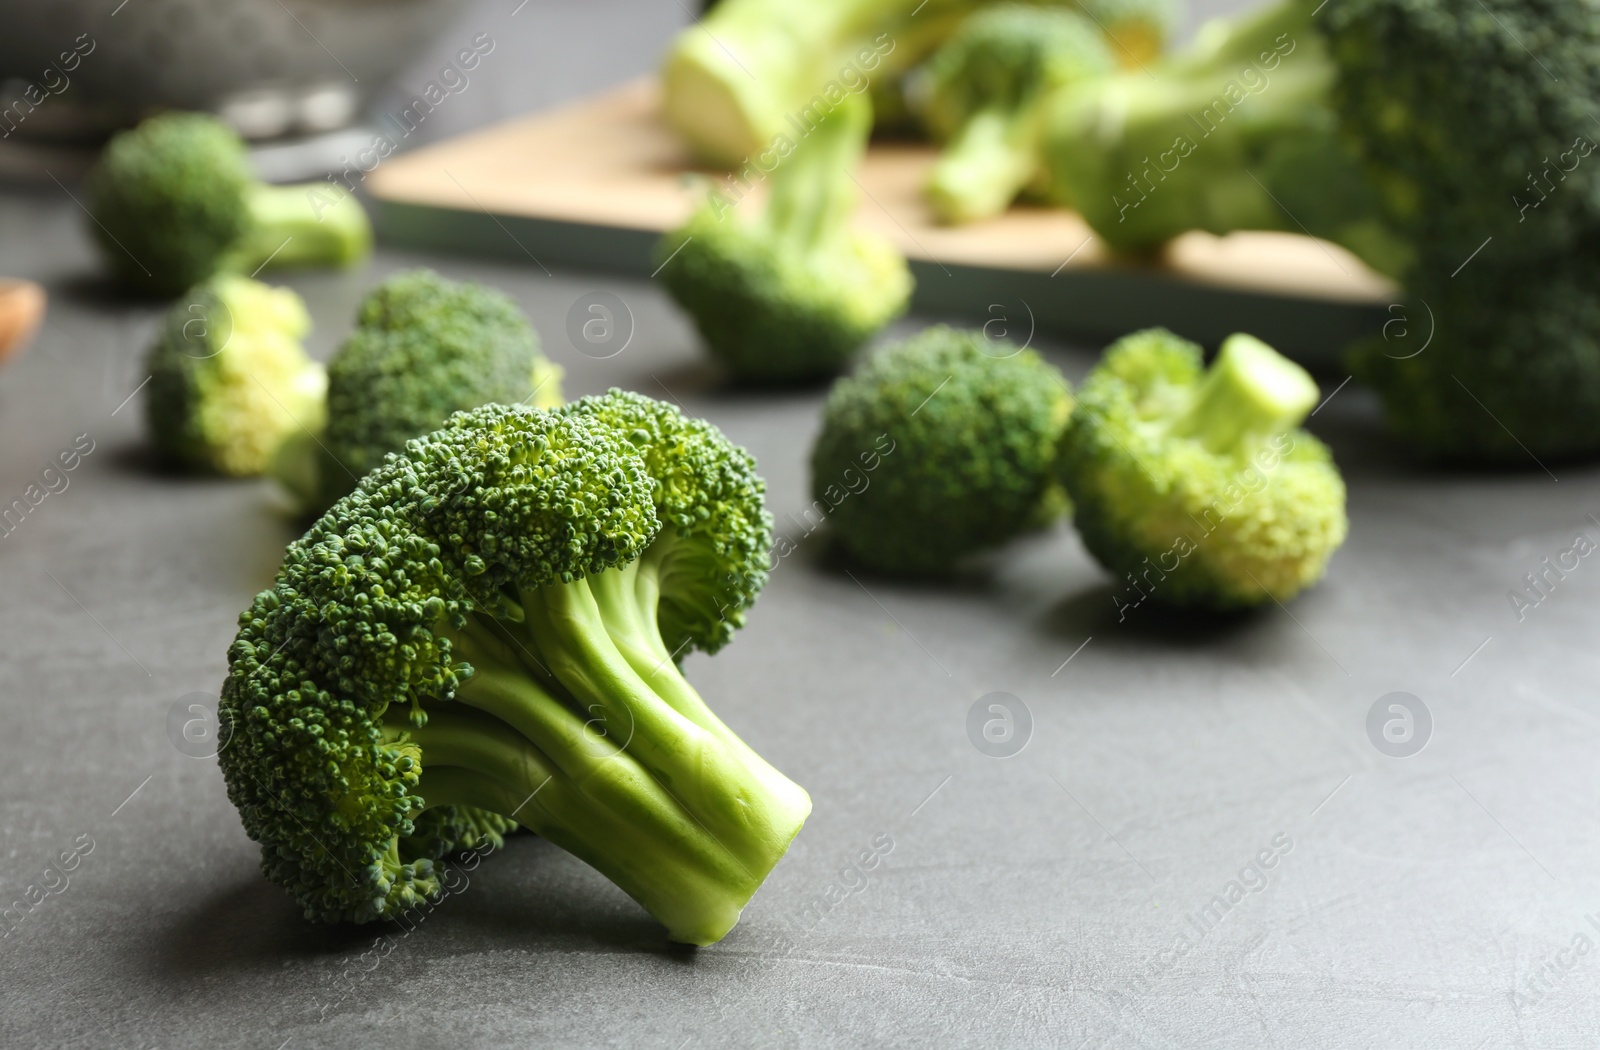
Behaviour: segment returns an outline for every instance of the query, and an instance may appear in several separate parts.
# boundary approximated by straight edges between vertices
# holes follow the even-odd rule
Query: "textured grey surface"
[[[9,1046],[644,1046],[1003,1045],[1153,1047],[1543,1047],[1592,1045],[1600,958],[1562,954],[1596,909],[1594,632],[1600,569],[1586,559],[1518,623],[1506,593],[1580,532],[1600,539],[1594,470],[1471,476],[1419,473],[1394,456],[1362,391],[1346,386],[1314,419],[1350,478],[1353,531],[1324,585],[1290,605],[1230,624],[1185,628],[1145,606],[1118,620],[1109,583],[1065,527],[1024,542],[960,585],[916,588],[830,568],[819,532],[780,564],[742,636],[718,658],[692,657],[687,673],[730,724],[814,795],[815,815],[727,940],[699,952],[670,948],[647,916],[600,877],[531,836],[488,860],[416,930],[311,927],[261,875],[212,762],[181,755],[167,739],[167,710],[185,693],[216,690],[237,611],[267,582],[291,530],[265,483],[186,480],[152,473],[140,449],[139,410],[140,356],[156,312],[99,290],[73,204],[46,196],[0,201],[0,271],[35,273],[51,286],[52,313],[32,352],[0,373],[0,494],[9,503],[81,432],[95,449],[0,545],[5,733],[0,735],[0,902],[45,895],[0,941],[0,1043]],[[752,395],[721,389],[699,364],[690,331],[650,284],[443,258],[445,272],[503,286],[527,308],[576,395],[618,385],[680,400],[756,452],[782,532],[797,539],[820,392]],[[602,287],[627,301],[637,328],[628,350],[602,362],[581,355],[563,335],[572,303]],[[292,277],[316,315],[315,351],[330,351],[364,287],[412,258],[384,252],[360,274]],[[1363,727],[1373,701],[1396,689],[1422,697],[1435,723],[1425,750],[1403,761],[1379,754]],[[1005,761],[983,756],[966,735],[968,707],[993,690],[1021,697],[1035,721],[1026,749]],[[1189,922],[1278,835],[1280,859],[1203,937]],[[841,871],[876,841],[893,845],[865,881]],[[45,869],[85,840],[94,844],[63,880]],[[808,906],[836,883],[859,886],[822,913]],[[1062,349],[1051,354],[1074,377],[1091,356]],[[1542,995],[1525,986],[1547,962],[1559,968]]]
[[[646,915],[592,871],[530,836],[487,861],[417,929],[313,927],[262,877],[212,762],[181,755],[167,739],[166,714],[179,697],[218,686],[236,614],[268,580],[292,531],[264,483],[184,480],[151,472],[140,448],[139,361],[157,311],[108,296],[96,283],[76,207],[55,190],[0,198],[0,272],[42,278],[54,296],[49,322],[29,354],[0,372],[0,505],[19,497],[80,433],[95,449],[1,544],[0,906],[43,894],[20,922],[0,921],[0,1045],[122,1047],[758,1046],[1355,1047],[1591,1047],[1600,1017],[1600,889],[1595,888],[1599,564],[1585,558],[1518,622],[1507,594],[1582,534],[1600,541],[1597,471],[1567,467],[1494,475],[1435,474],[1410,467],[1381,434],[1368,396],[1345,386],[1314,419],[1350,479],[1352,534],[1324,585],[1290,605],[1233,623],[1185,627],[1145,605],[1118,622],[1111,584],[1066,528],[1023,542],[959,585],[920,587],[844,575],[828,564],[819,532],[780,564],[741,638],[716,658],[691,657],[687,673],[732,727],[813,794],[815,814],[728,939],[698,952],[669,947]],[[782,532],[798,539],[820,392],[754,395],[721,389],[699,364],[689,328],[649,283],[383,252],[363,273],[286,279],[310,301],[319,356],[336,344],[363,289],[396,267],[422,261],[506,288],[527,308],[576,395],[619,385],[683,401],[759,456]],[[674,4],[590,3],[565,14],[537,0],[515,18],[584,19],[594,46],[530,32],[519,61],[531,86],[485,77],[459,100],[502,98],[506,114],[585,82],[587,55],[607,55],[605,80],[649,66],[650,36],[684,17]],[[572,303],[596,289],[624,297],[638,329],[626,352],[604,361],[582,356],[564,336]],[[1411,759],[1381,755],[1364,728],[1372,704],[1394,690],[1420,696],[1433,717],[1432,739]],[[1023,699],[1034,720],[1031,740],[1009,760],[981,755],[965,728],[973,701],[997,690]],[[1240,878],[1239,900],[1202,936],[1190,921]],[[842,870],[877,842],[893,846],[864,880]],[[1055,347],[1051,356],[1076,378],[1092,355]],[[1242,870],[1276,840],[1281,854],[1262,878]],[[59,854],[93,843],[62,880]],[[509,0],[478,9],[508,19]]]

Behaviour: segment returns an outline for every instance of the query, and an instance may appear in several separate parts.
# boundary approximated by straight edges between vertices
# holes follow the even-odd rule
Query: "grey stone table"
[[[76,465],[1,543],[0,904],[36,900],[0,924],[0,1045],[116,1047],[606,1046],[1533,1047],[1593,1047],[1600,982],[1596,744],[1600,563],[1581,558],[1533,595],[1524,576],[1600,537],[1597,471],[1563,466],[1492,475],[1430,473],[1410,465],[1382,434],[1369,396],[1345,385],[1312,420],[1348,473],[1352,532],[1322,587],[1235,623],[1193,626],[1142,606],[1118,616],[1115,589],[1065,526],[1025,541],[953,586],[917,586],[839,571],[802,524],[820,394],[728,391],[700,364],[691,331],[654,286],[577,273],[383,252],[361,273],[289,277],[312,306],[317,355],[336,345],[364,288],[396,268],[423,262],[504,288],[528,310],[576,395],[618,385],[683,403],[753,450],[769,480],[779,530],[795,540],[741,636],[717,658],[691,657],[686,672],[728,722],[815,798],[811,821],[726,941],[699,951],[672,947],[642,910],[584,865],[531,835],[515,839],[413,929],[314,927],[262,876],[212,760],[186,756],[169,737],[168,711],[188,694],[216,692],[237,613],[269,579],[292,529],[265,482],[178,479],[151,470],[140,439],[141,355],[158,313],[98,285],[77,207],[55,190],[0,198],[0,273],[28,273],[49,285],[52,312],[32,351],[0,372],[0,504],[24,495],[64,450]],[[636,329],[626,350],[604,360],[581,353],[565,334],[573,303],[601,289],[626,301]],[[967,729],[974,703],[997,691],[1019,699],[1016,755],[985,755]],[[1046,348],[1074,378],[1093,360],[1083,348]]]

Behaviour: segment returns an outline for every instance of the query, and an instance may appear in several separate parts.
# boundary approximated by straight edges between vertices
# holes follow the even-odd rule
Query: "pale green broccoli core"
[[[1305,370],[1253,336],[1239,332],[1227,338],[1201,383],[1189,408],[1172,422],[1172,435],[1191,438],[1217,454],[1231,454],[1262,439],[1295,428],[1317,404],[1320,388]]]

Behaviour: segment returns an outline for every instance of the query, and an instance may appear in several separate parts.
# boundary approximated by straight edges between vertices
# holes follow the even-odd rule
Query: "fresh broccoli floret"
[[[811,457],[813,495],[846,553],[875,570],[903,574],[939,574],[952,570],[963,557],[999,545],[1060,512],[1062,502],[1050,468],[1073,402],[1065,379],[1033,351],[940,325],[875,355],[855,375],[837,381],[827,400],[821,431]]]
[[[673,940],[706,945],[722,937],[797,833],[811,807],[807,794],[760,758],[711,712],[678,668],[685,649],[718,650],[729,640],[765,581],[772,523],[753,461],[714,427],[639,395],[615,391],[552,411],[494,404],[460,414],[374,471],[289,548],[275,584],[242,614],[219,710],[228,742],[219,755],[227,785],[270,879],[293,893],[308,917],[325,921],[390,919],[442,891],[432,861],[471,836],[499,834],[512,819],[594,866],[660,920]]]
[[[253,274],[270,259],[270,266],[348,266],[370,254],[371,230],[363,209],[350,197],[331,204],[327,185],[271,186],[256,180],[243,142],[234,131],[215,117],[192,113],[173,113],[154,117],[113,137],[89,179],[91,230],[113,275],[124,284],[154,294],[176,294],[222,269]]]
[[[1151,74],[1138,69],[1059,94],[1044,148],[1052,197],[1077,209],[1107,244],[1119,251],[1144,252],[1192,228],[1221,234],[1246,228],[1310,233],[1340,242],[1383,273],[1398,274],[1410,263],[1410,249],[1379,217],[1378,202],[1358,160],[1341,137],[1330,94],[1337,72],[1311,19],[1311,5],[1293,0],[1234,20],[1208,23],[1189,50],[1173,56]]]
[[[771,194],[764,211],[756,216],[739,215],[721,195],[712,194],[680,229],[665,235],[657,249],[660,277],[672,295],[693,318],[710,353],[736,377],[755,382],[801,381],[834,374],[865,341],[905,310],[914,284],[904,257],[886,238],[850,226],[859,194],[853,174],[864,149],[871,122],[870,106],[863,96],[851,96],[822,117],[770,176]]]
[[[927,181],[926,192],[937,217],[948,223],[967,222],[1000,214],[1040,171],[1040,151],[1048,102],[1065,86],[1080,80],[1106,76],[1115,67],[1111,52],[1100,31],[1083,16],[1069,10],[1005,3],[974,14],[926,64],[927,100],[922,114],[933,133],[946,144]]]
[[[220,274],[198,286],[170,309],[146,360],[150,377],[144,413],[152,444],[165,461],[185,468],[241,476],[261,475],[277,449],[293,434],[316,431],[323,423],[326,377],[322,367],[307,356],[300,342],[311,326],[305,306],[294,292],[233,275]]]
[[[306,438],[287,448],[273,470],[294,491],[305,491],[303,457],[312,456],[317,485],[310,507],[319,512],[353,489],[357,480],[410,440],[440,427],[453,412],[495,402],[550,407],[561,404],[561,370],[542,355],[537,335],[520,309],[505,294],[475,283],[450,281],[429,269],[398,273],[373,289],[359,307],[356,330],[342,345],[328,366],[328,423],[319,439]]]
[[[1528,467],[1600,454],[1600,278],[1600,244],[1584,244],[1532,267],[1503,269],[1477,260],[1452,278],[1447,271],[1428,270],[1415,276],[1405,318],[1395,317],[1386,331],[1352,347],[1351,366],[1357,377],[1380,391],[1389,424],[1413,451],[1436,461]]]
[[[794,139],[796,122],[805,126],[837,104],[840,97],[892,79],[924,59],[982,0],[814,0],[800,5],[782,0],[722,0],[711,12],[681,33],[670,48],[662,74],[664,115],[705,164],[736,169],[784,139]]]
[[[1078,405],[1060,444],[1057,472],[1073,502],[1075,523],[1087,548],[1107,569],[1146,596],[1169,605],[1228,609],[1288,598],[1318,580],[1346,534],[1345,487],[1325,445],[1297,426],[1318,403],[1318,387],[1305,371],[1253,337],[1237,333],[1226,340],[1210,370],[1204,367],[1200,347],[1161,328],[1129,334],[1112,346],[1078,389]]]

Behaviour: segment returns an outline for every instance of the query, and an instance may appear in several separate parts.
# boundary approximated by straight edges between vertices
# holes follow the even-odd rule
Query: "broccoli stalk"
[[[1190,229],[1222,234],[1243,229],[1308,232],[1342,244],[1381,272],[1397,276],[1409,265],[1412,250],[1378,218],[1378,201],[1354,152],[1343,142],[1331,96],[1337,70],[1303,0],[1289,0],[1237,20],[1209,22],[1187,52],[1174,56],[1153,76],[1140,69],[1062,93],[1045,146],[1053,198],[1077,209],[1112,249],[1145,252]]]
[[[254,273],[262,266],[349,266],[369,255],[372,235],[364,210],[350,197],[324,207],[326,184],[277,187],[256,180],[243,141],[230,127],[214,117],[193,113],[171,113],[154,117],[113,137],[89,178],[91,230],[113,275],[125,285],[155,294],[176,294],[221,270]]]
[[[1129,334],[1112,345],[1078,390],[1078,405],[1061,440],[1055,468],[1072,501],[1076,525],[1086,547],[1114,576],[1128,597],[1117,605],[1136,605],[1148,597],[1167,605],[1229,610],[1287,598],[1318,580],[1347,531],[1344,484],[1325,445],[1297,427],[1318,401],[1317,385],[1301,368],[1248,334],[1229,336],[1210,370],[1203,367],[1200,347],[1160,328]]]
[[[1195,440],[1214,453],[1234,455],[1247,443],[1259,443],[1297,427],[1316,404],[1320,393],[1314,380],[1301,368],[1255,337],[1240,332],[1227,339],[1199,385],[1188,408],[1170,422],[1169,435]]]
[[[613,392],[551,411],[493,404],[461,413],[369,474],[289,548],[275,584],[242,615],[220,708],[228,742],[219,755],[228,788],[270,878],[293,893],[311,919],[364,921],[393,917],[443,892],[433,861],[522,824],[593,865],[656,916],[676,941],[708,945],[724,935],[796,834],[811,808],[806,793],[763,761],[712,713],[676,664],[691,646],[713,653],[729,640],[765,581],[772,526],[752,459],[709,425],[640,395]]]
[[[660,276],[667,289],[694,320],[709,352],[736,377],[755,382],[781,383],[813,379],[835,373],[862,344],[907,307],[913,282],[905,259],[887,239],[850,227],[859,192],[852,172],[862,157],[871,122],[870,105],[864,96],[849,96],[824,114],[772,172],[770,198],[759,216],[740,215],[719,193],[708,198],[682,227],[664,236],[657,249]]]
[[[1040,145],[1047,102],[1067,84],[1110,74],[1115,61],[1099,30],[1085,18],[1070,11],[1003,3],[976,14],[933,56],[926,68],[930,95],[924,117],[936,132],[948,139],[925,187],[932,207],[941,220],[955,224],[998,215],[1038,173]]]

